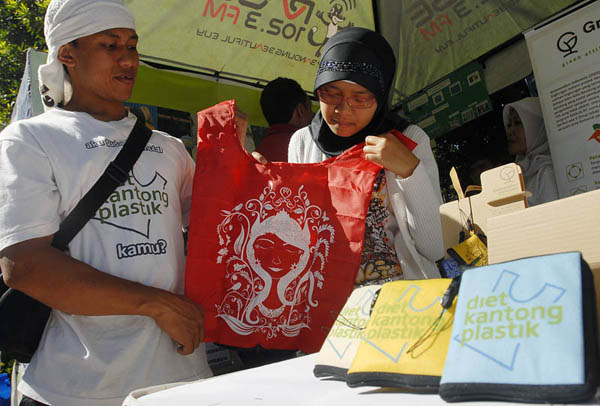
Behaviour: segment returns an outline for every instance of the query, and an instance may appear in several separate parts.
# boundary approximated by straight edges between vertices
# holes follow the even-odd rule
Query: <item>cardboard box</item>
[[[481,174],[482,191],[478,194],[468,197],[462,197],[463,193],[457,179],[453,179],[454,186],[459,196],[458,200],[446,203],[440,206],[440,212],[444,246],[445,251],[459,243],[459,235],[461,230],[465,230],[467,219],[486,234],[488,229],[488,218],[525,209],[526,203],[522,173],[520,167],[514,163],[510,163],[486,171]]]
[[[491,218],[488,219],[488,263],[492,264],[532,256],[573,251],[580,251],[592,270],[594,277],[598,314],[600,318],[600,190],[593,191],[528,208],[524,210]]]
[[[571,251],[580,251],[592,269],[600,274],[600,189],[528,208],[524,210],[495,217],[488,219],[488,258],[490,264],[497,263],[524,257]]]

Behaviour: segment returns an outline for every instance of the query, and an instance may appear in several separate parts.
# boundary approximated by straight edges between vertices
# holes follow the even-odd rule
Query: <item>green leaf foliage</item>
[[[25,65],[27,48],[32,48],[43,51],[47,50],[43,33],[44,14],[50,0],[0,0],[0,128],[8,124],[15,101]]]
[[[11,360],[11,361],[4,362],[0,361],[0,374],[5,373],[6,373],[10,376],[12,372],[12,369],[14,365],[15,360]]]

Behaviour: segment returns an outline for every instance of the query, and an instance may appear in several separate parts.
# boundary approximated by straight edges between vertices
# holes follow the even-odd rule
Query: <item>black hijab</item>
[[[323,153],[329,157],[337,156],[345,150],[363,141],[367,135],[373,135],[388,131],[394,128],[404,129],[406,123],[398,117],[393,117],[389,112],[388,101],[396,68],[396,62],[392,48],[382,35],[368,29],[357,27],[350,27],[340,31],[327,41],[315,80],[314,89],[315,93],[318,88],[328,83],[341,80],[348,80],[363,86],[375,95],[377,102],[377,108],[371,121],[367,126],[357,133],[350,137],[340,137],[333,133],[323,118],[320,110],[314,117],[309,127],[312,138]]]

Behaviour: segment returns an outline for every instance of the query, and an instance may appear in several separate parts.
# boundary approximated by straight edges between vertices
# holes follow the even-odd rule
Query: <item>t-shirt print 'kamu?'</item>
[[[235,132],[233,101],[227,101],[198,113],[198,149],[193,193],[186,272],[186,294],[205,308],[205,341],[240,347],[260,346],[272,349],[298,349],[308,352],[317,352],[350,293],[361,260],[366,216],[375,178],[381,167],[364,159],[361,144],[330,160],[313,164],[294,164],[273,162],[263,166],[241,148]]]

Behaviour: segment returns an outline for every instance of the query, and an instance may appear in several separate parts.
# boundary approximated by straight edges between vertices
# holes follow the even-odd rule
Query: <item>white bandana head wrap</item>
[[[45,17],[44,32],[48,50],[47,63],[39,67],[38,74],[40,85],[40,91],[45,109],[62,104],[67,104],[71,97],[72,90],[68,75],[65,74],[63,65],[58,60],[58,51],[60,47],[74,40],[106,30],[113,28],[124,28],[135,29],[135,23],[133,15],[130,10],[123,5],[122,0],[52,0],[47,9]]]

